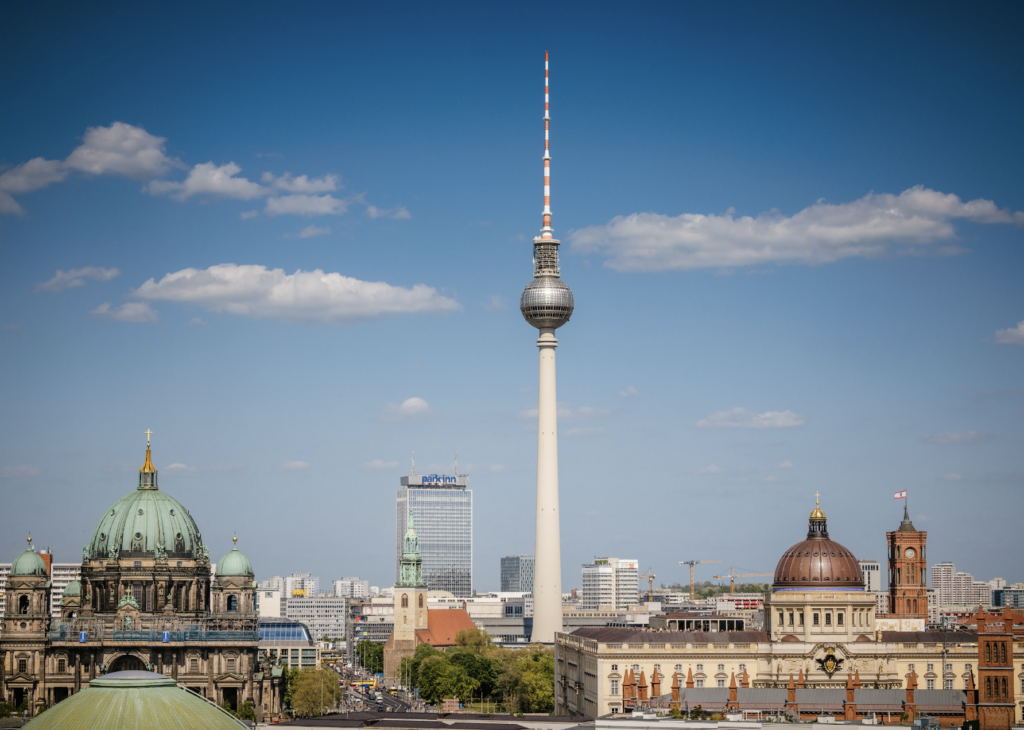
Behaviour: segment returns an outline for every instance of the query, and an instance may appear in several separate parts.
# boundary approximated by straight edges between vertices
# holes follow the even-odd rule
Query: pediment
[[[240,673],[231,673],[230,672],[214,676],[214,681],[218,683],[235,683],[233,682],[241,683],[245,681]]]

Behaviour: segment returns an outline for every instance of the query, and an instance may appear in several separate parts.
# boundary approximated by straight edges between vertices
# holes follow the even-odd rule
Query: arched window
[[[424,598],[423,594],[420,594],[418,598],[418,605],[419,609],[424,607]]]
[[[917,599],[913,599],[913,613],[917,614]]]
[[[986,698],[991,699],[992,697],[992,687],[991,678],[986,678]]]
[[[1001,665],[1007,665],[1006,648],[1006,643],[1001,643]],[[1004,695],[1005,697],[1005,690]]]
[[[895,549],[895,557],[897,560],[900,559],[901,555],[901,550],[899,546],[898,545]]]
[[[987,642],[985,647],[986,655],[986,662],[991,664],[992,659],[991,644]]]
[[[229,595],[227,601],[227,610],[230,612],[234,612],[238,610],[238,597],[235,595]]]
[[[409,606],[408,595],[406,594],[402,594],[401,601],[401,605],[404,609],[405,608]]]
[[[1007,695],[1007,681],[1005,677],[1001,681],[1001,697],[1006,699]]]
[[[29,597],[23,594],[19,599],[19,614],[28,614],[29,610]]]

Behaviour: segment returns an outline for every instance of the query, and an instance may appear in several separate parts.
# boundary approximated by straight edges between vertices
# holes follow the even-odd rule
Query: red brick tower
[[[888,580],[889,600],[889,615],[895,618],[917,618],[927,620],[928,616],[926,562],[926,549],[927,531],[917,531],[911,521],[905,505],[904,519],[897,531],[887,532],[889,572]]]
[[[986,615],[980,609],[976,616],[978,639],[978,694],[977,714],[981,730],[1009,730],[1014,722],[1015,714],[1013,659],[1014,618],[1019,618],[1006,609],[1003,615],[995,614]]]

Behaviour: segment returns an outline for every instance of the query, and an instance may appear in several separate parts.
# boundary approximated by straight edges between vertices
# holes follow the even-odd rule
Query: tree
[[[307,669],[300,671],[295,679],[291,702],[294,714],[299,717],[307,717],[324,714],[332,709],[343,697],[344,692],[338,683],[337,673],[324,669]]]
[[[453,663],[444,655],[439,652],[424,659],[419,666],[420,696],[432,705],[443,699],[457,697],[464,703],[470,701],[480,688],[480,683],[468,673],[464,667]]]
[[[14,710],[13,710],[12,706],[5,702],[0,702],[0,718],[5,718],[10,717]]]
[[[428,656],[439,655],[441,653],[428,643],[423,643],[416,647],[414,654],[410,663],[410,684],[414,687],[420,687],[419,673],[419,669],[422,663]]]
[[[235,712],[233,710],[229,701],[226,700],[219,706],[224,710],[230,714],[235,716]]]
[[[488,648],[492,646],[492,640],[490,635],[486,632],[477,628],[461,630],[457,632],[455,639],[457,647],[468,649],[478,654],[483,652]]]
[[[292,704],[296,681],[301,670],[286,667],[284,670],[283,675],[285,686],[284,703],[290,706]]]
[[[383,645],[365,640],[358,643],[357,654],[364,669],[372,673],[379,673],[383,671]]]
[[[239,719],[252,722],[256,720],[256,716],[254,704],[251,700],[247,700],[238,708],[237,716]]]
[[[500,667],[495,683],[495,688],[501,695],[508,711],[512,713],[541,712],[551,712],[554,707],[554,654],[552,648],[532,647],[527,649],[517,650],[505,650],[499,659]]]

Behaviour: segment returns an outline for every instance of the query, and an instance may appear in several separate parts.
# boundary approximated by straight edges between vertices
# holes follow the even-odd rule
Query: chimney
[[[657,668],[655,668],[651,680],[651,699],[659,697],[661,693],[660,691],[661,679]]]
[[[916,714],[915,691],[917,687],[917,679],[915,671],[911,671],[907,681],[905,705],[905,713],[912,724],[916,718]]]
[[[802,669],[802,666],[799,671],[797,682],[797,689],[805,689],[806,685]]]
[[[853,675],[848,673],[846,685],[846,697],[844,707],[844,719],[850,721],[856,721],[855,687]]]
[[[790,673],[788,682],[787,687],[787,703],[792,705],[796,703],[796,694],[795,696],[796,687],[792,673]]]
[[[671,705],[672,709],[679,710],[680,692],[679,676],[678,672],[673,672],[673,681],[671,687]]]
[[[728,691],[729,710],[733,710],[737,709],[738,697],[737,685],[735,675],[735,673],[731,673],[730,683]]]
[[[861,681],[859,675],[859,669],[857,669],[855,673],[854,680],[854,689],[860,689],[862,685],[861,686]]]
[[[638,688],[639,693],[638,698],[641,702],[648,700],[648,692],[647,694],[648,686],[646,680],[644,671],[641,668],[641,673]]]
[[[686,683],[686,688],[691,689],[695,686],[692,672],[692,668],[688,668],[688,673]]]
[[[743,674],[741,680],[741,687],[746,688],[750,687],[749,677],[745,666],[744,665]]]

